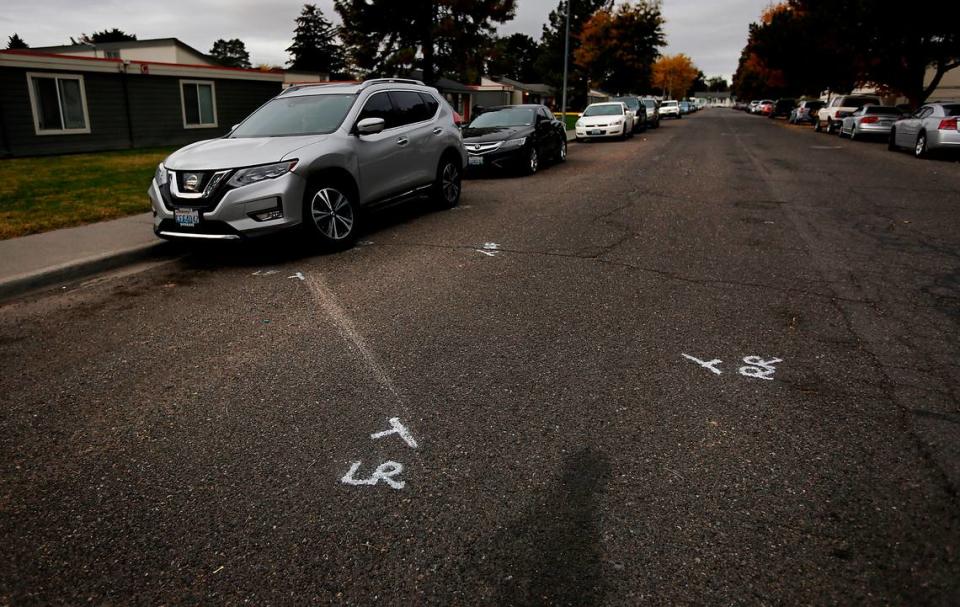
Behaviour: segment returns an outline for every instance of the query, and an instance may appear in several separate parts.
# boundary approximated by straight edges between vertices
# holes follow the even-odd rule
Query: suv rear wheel
[[[304,201],[304,219],[303,224],[312,241],[329,250],[339,250],[351,247],[356,238],[358,213],[356,203],[349,189],[335,182],[317,184],[307,189]]]

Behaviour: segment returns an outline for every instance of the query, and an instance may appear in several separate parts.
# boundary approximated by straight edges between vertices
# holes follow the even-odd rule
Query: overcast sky
[[[288,58],[284,49],[289,45],[295,20],[304,2],[268,0],[33,0],[4,0],[0,18],[0,33],[4,47],[8,36],[16,32],[31,46],[46,46],[69,43],[70,36],[116,27],[142,38],[176,37],[205,53],[217,38],[239,38],[245,42],[253,63],[283,64]],[[663,0],[663,12],[666,19],[667,53],[685,52],[705,74],[729,77],[736,68],[739,54],[746,40],[749,22],[756,20],[768,0]],[[501,27],[501,34],[527,33],[538,39],[549,12],[557,6],[557,0],[517,0],[517,17]],[[331,0],[316,0],[317,5],[336,22]]]

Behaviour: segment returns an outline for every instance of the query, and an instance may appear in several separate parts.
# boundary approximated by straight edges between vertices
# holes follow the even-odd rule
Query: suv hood
[[[311,135],[307,136],[295,136],[252,138],[223,138],[201,141],[184,147],[170,155],[164,162],[167,168],[173,170],[215,170],[245,167],[282,161],[302,147],[324,140],[326,136]]]
[[[468,127],[462,130],[463,139],[465,143],[475,143],[501,141],[523,137],[531,134],[532,127],[524,126],[519,127],[486,127],[472,128]]]

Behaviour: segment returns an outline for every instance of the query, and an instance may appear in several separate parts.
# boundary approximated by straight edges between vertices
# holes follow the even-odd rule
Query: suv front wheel
[[[443,208],[453,208],[458,205],[462,188],[462,172],[458,159],[451,154],[442,159],[438,168],[436,180],[433,187],[433,197],[437,205]]]
[[[304,202],[304,226],[309,237],[324,248],[332,250],[338,250],[351,247],[356,238],[358,213],[356,204],[349,189],[335,183],[322,183],[307,190]]]

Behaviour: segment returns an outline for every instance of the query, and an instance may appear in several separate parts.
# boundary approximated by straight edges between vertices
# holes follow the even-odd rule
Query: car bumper
[[[854,127],[857,134],[868,135],[889,135],[893,125],[891,124],[887,125],[867,124],[859,124]]]
[[[585,139],[602,138],[622,136],[625,132],[626,124],[612,127],[576,127],[576,139]]]
[[[960,131],[948,130],[937,130],[935,131],[929,131],[928,140],[928,149],[960,149]]]
[[[176,202],[164,197],[156,181],[152,181],[148,191],[153,210],[155,235],[167,239],[233,240],[269,234],[298,225],[302,222],[302,204],[306,180],[294,173],[288,173],[280,177],[229,190],[213,208],[205,207],[201,200],[187,202],[183,201]],[[192,227],[177,225],[175,209],[197,209],[200,222]],[[284,215],[276,219],[261,221],[253,216],[272,209],[280,209]]]
[[[468,158],[466,169],[468,173],[477,173],[489,170],[510,170],[519,168],[526,165],[527,157],[529,150],[528,146],[521,147],[503,151],[499,150],[480,154],[468,154]]]

